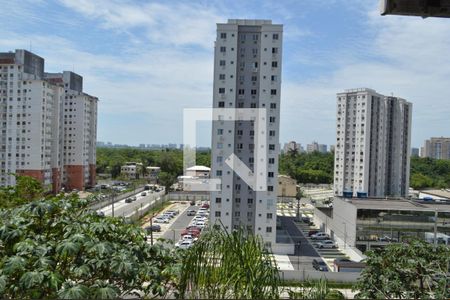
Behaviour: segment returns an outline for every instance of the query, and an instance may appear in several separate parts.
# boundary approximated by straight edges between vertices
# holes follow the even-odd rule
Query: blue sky
[[[284,25],[283,75],[281,103],[281,142],[296,140],[304,145],[314,140],[328,144],[335,143],[335,94],[347,88],[370,87],[384,94],[392,94],[413,102],[413,123],[412,146],[420,146],[429,136],[450,136],[450,21],[446,19],[379,16],[377,0],[358,0],[200,1],[156,1],[56,0],[52,1],[34,0],[10,1],[0,0],[0,7],[9,10],[0,17],[0,52],[21,48],[29,49],[45,58],[47,71],[73,70],[83,76],[85,92],[100,97],[98,131],[98,140],[129,144],[182,142],[182,108],[212,107],[213,46],[217,22],[225,22],[229,18],[247,18],[270,19]],[[209,145],[209,125],[205,123],[199,125],[199,144]]]

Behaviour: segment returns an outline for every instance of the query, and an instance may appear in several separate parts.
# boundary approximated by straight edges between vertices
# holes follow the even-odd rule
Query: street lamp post
[[[114,206],[115,198],[115,194],[114,189],[111,194],[112,204],[112,217],[114,217]]]
[[[301,250],[300,249],[301,245],[301,241],[300,240],[298,241],[297,242],[295,246],[295,251],[297,255],[297,269],[300,270],[300,254]]]
[[[344,249],[346,249],[347,232],[346,227],[346,222],[343,222],[344,228]]]

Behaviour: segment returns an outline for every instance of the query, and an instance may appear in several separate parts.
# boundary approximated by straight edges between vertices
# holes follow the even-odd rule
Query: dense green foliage
[[[290,152],[287,154],[282,154],[280,157],[279,169],[280,173],[288,175],[296,180],[300,183],[314,183],[318,184],[323,183],[333,183],[333,174],[334,156],[332,152],[324,153],[315,152],[311,153],[302,153]]]
[[[16,186],[0,187],[0,208],[7,208],[14,207],[19,205],[24,204],[42,197],[44,191],[40,183],[36,180],[30,177],[26,176],[16,176]]]
[[[114,179],[120,174],[120,166],[127,161],[132,161],[141,162],[146,166],[160,166],[163,171],[168,173],[175,177],[182,174],[183,170],[183,154],[181,150],[144,150],[128,148],[123,149],[107,148],[97,148],[97,173],[110,173]],[[334,158],[334,154],[330,152],[326,153],[299,153],[295,151],[291,151],[286,154],[280,155],[279,172],[293,177],[300,183],[333,183]],[[446,188],[450,187],[450,160],[439,160],[427,158],[411,157],[411,174],[410,183],[411,187],[418,189],[427,188]],[[201,165],[210,166],[210,152],[198,152],[196,164]]]
[[[178,262],[177,255],[159,245],[151,246],[147,243],[145,234],[140,228],[125,223],[119,218],[101,217],[86,208],[87,201],[79,199],[74,195],[35,201],[12,208],[0,210],[0,298],[34,299],[39,298],[83,299],[92,298],[112,299],[139,290],[141,296],[155,295],[164,296],[176,278]]]
[[[142,163],[144,168],[148,166],[157,166],[161,167],[161,171],[164,171],[176,177],[183,174],[183,152],[180,150],[146,150],[131,148],[97,148],[97,173],[107,173],[111,174],[113,178],[117,178],[120,174],[120,167],[126,162],[138,162]],[[196,158],[196,164],[201,165],[210,166],[210,152],[197,152]]]
[[[332,289],[330,285],[326,279],[321,278],[320,280],[312,282],[308,281],[302,282],[298,288],[294,290],[289,290],[289,299],[316,299],[320,300],[329,299],[345,299],[344,295],[340,291],[336,289]]]
[[[450,281],[448,274],[450,259],[450,248],[444,245],[439,245],[435,250],[433,245],[420,240],[413,240],[408,243],[395,244],[391,244],[382,249],[378,249],[374,251],[368,251],[366,260],[367,266],[362,272],[354,290],[359,290],[358,297],[368,299],[428,299],[432,298],[441,299],[448,299],[450,295],[449,285]]]
[[[278,299],[280,282],[278,270],[272,256],[265,251],[262,240],[258,237],[247,233],[244,229],[235,230],[230,233],[214,226],[188,251],[183,259],[179,289],[181,298],[208,299]]]
[[[450,187],[450,160],[440,160],[428,158],[412,157],[411,160],[411,178],[410,183],[411,187],[418,189],[430,187],[439,188],[446,188]]]

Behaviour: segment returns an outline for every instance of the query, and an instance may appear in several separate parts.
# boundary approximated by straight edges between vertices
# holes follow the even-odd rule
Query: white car
[[[331,240],[324,240],[319,242],[317,242],[316,245],[318,248],[337,248],[337,246],[335,242]]]
[[[169,223],[169,219],[164,217],[158,217],[154,219],[153,222],[156,223]]]
[[[203,229],[206,225],[206,222],[204,221],[200,221],[196,222],[195,226],[199,227]]]
[[[206,217],[202,216],[196,216],[192,219],[194,220],[203,221],[207,219]]]
[[[325,240],[330,239],[329,235],[323,232],[319,232],[311,236],[311,239],[316,240]]]
[[[198,238],[192,236],[192,235],[186,234],[188,235],[184,235],[181,240],[184,241],[190,241],[194,242],[198,240]]]
[[[187,240],[180,240],[179,242],[175,244],[175,247],[182,249],[186,249],[190,248],[193,244],[193,241]]]

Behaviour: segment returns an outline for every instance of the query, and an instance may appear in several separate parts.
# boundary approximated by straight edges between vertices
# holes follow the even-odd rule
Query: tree
[[[320,280],[312,282],[308,281],[303,282],[298,290],[288,290],[290,300],[291,299],[317,299],[321,300],[328,299],[345,299],[344,295],[340,291],[333,289],[331,289],[329,285],[327,279],[321,278]]]
[[[406,243],[396,244],[391,244],[382,249],[367,252],[366,267],[362,272],[354,290],[360,290],[358,298],[377,299],[413,299],[431,298],[442,299],[450,298],[450,290],[448,289],[449,281],[448,273],[450,260],[450,249],[444,245],[440,245],[435,248],[433,245],[423,241],[414,239]]]
[[[165,172],[160,172],[159,177],[159,183],[165,187],[165,193],[167,194],[169,191],[171,187],[176,181],[176,177],[172,174]]]
[[[26,176],[14,175],[16,178],[16,186],[0,187],[0,208],[5,208],[14,207],[41,198],[43,195],[43,189],[41,183],[33,177]]]
[[[216,225],[206,232],[196,244],[187,251],[182,261],[178,298],[211,299],[278,299],[280,280],[278,270],[273,258],[264,248],[262,240],[258,237],[246,232],[241,228],[230,233]]]
[[[0,210],[0,298],[18,298],[22,299],[49,298],[75,299],[96,298],[113,299],[139,292],[139,297],[160,296],[166,295],[168,289],[174,286],[179,261],[177,253],[173,253],[159,245],[150,246],[146,241],[146,234],[139,228],[126,223],[120,218],[102,217],[87,209],[87,201],[78,199],[76,195],[60,196],[49,199],[33,201],[15,208]]]

